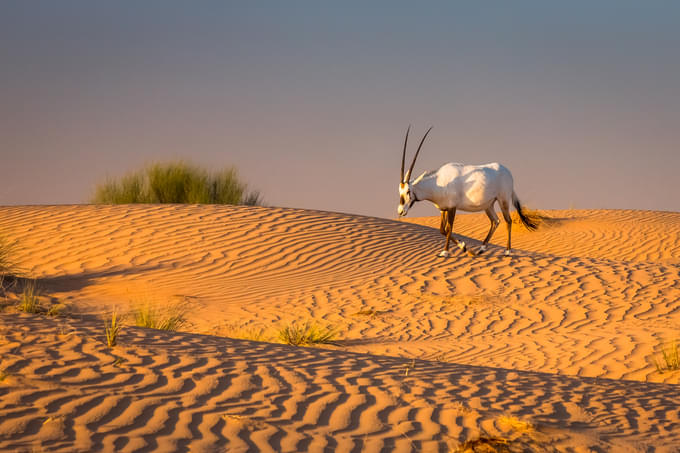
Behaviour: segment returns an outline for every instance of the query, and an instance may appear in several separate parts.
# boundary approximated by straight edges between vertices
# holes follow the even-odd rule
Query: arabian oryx
[[[479,250],[479,254],[485,251],[488,243],[500,222],[494,208],[494,203],[498,201],[507,227],[508,237],[506,255],[510,256],[512,219],[509,211],[511,203],[515,207],[524,226],[533,231],[539,226],[535,220],[526,216],[513,189],[513,177],[508,169],[498,163],[492,163],[481,165],[466,165],[458,163],[446,163],[437,170],[425,172],[411,182],[410,178],[417,158],[424,141],[432,128],[428,129],[420,143],[408,171],[404,174],[405,158],[410,127],[407,129],[402,158],[398,213],[404,217],[412,205],[417,201],[430,200],[441,212],[440,232],[447,237],[445,247],[439,257],[449,257],[449,242],[452,236],[455,214],[457,209],[474,212],[485,211],[491,222],[490,229]],[[467,251],[466,243],[454,237],[461,251]],[[467,252],[474,256],[472,251]]]

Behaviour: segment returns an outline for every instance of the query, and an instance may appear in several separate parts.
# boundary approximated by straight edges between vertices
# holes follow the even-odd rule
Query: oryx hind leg
[[[486,213],[490,221],[490,229],[479,250],[479,253],[483,253],[486,249],[487,245],[494,233],[500,223],[500,221],[496,213],[492,204],[490,207],[485,210]]]
[[[507,230],[507,248],[505,253],[506,257],[511,255],[511,240],[512,218],[509,209],[509,204],[506,200],[506,202],[499,201],[503,217],[506,224]]]

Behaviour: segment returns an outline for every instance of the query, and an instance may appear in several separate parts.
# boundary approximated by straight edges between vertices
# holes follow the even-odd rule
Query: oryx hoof
[[[450,252],[446,250],[442,250],[438,255],[438,257],[446,258],[450,256],[451,256]]]
[[[487,250],[487,246],[485,245],[481,245],[479,249],[478,254],[481,254]]]
[[[508,248],[505,252],[505,256],[510,257],[512,256],[511,252]]]
[[[461,241],[457,244],[460,249],[465,252],[467,250],[465,242]]]

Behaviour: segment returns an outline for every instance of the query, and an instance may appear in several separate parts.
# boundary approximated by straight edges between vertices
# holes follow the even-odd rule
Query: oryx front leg
[[[442,220],[446,217],[446,238],[445,249],[438,255],[441,257],[446,257],[450,256],[449,248],[449,244],[452,237],[453,225],[455,218],[456,208],[454,208],[446,211],[442,211]],[[475,255],[467,250],[466,244],[462,241],[454,237],[453,238],[456,242],[458,247],[463,251],[467,251],[469,255],[470,254]]]
[[[449,245],[452,233],[453,227],[453,222],[455,218],[455,214],[456,208],[442,211],[441,224],[444,228],[446,235],[445,249],[438,255],[441,257],[446,257],[450,256]],[[440,229],[441,232],[441,226]]]

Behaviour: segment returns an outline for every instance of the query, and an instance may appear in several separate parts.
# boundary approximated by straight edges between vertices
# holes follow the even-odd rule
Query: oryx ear
[[[405,138],[403,152],[402,156],[401,171],[400,182],[406,182],[404,178],[405,156],[407,145],[408,138],[411,125],[409,125],[406,132],[406,136]]]
[[[418,147],[413,160],[407,173],[406,174],[404,181],[407,182],[410,178],[413,169],[417,158],[423,144],[425,140],[432,128],[432,125],[427,131],[423,137]]]

